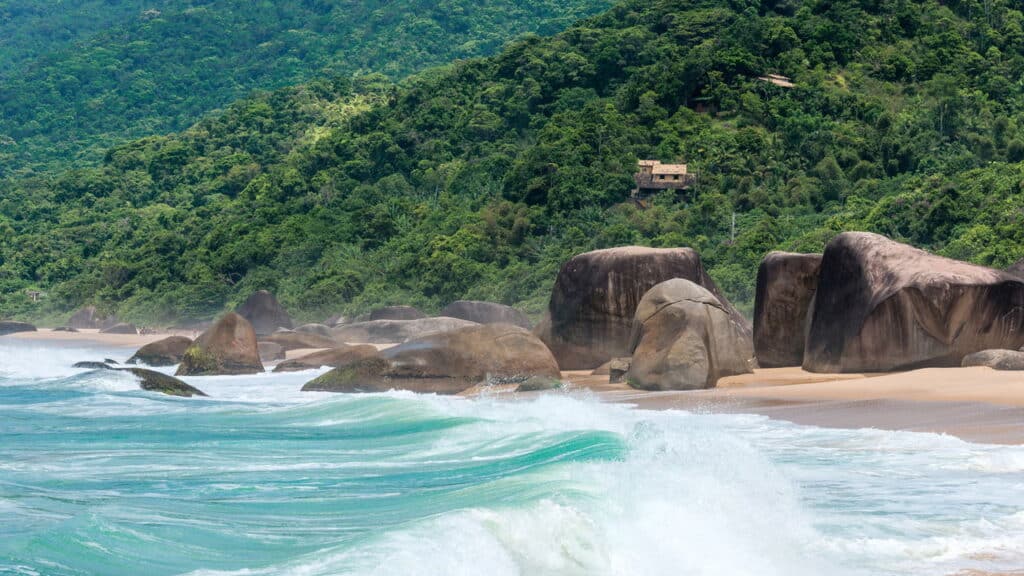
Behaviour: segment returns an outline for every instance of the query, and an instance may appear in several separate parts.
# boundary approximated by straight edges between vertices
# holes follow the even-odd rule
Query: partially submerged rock
[[[483,381],[495,383],[523,383],[534,377],[561,378],[558,366],[547,347],[528,331],[516,326],[502,324],[480,325],[472,324],[455,330],[427,335],[383,351],[376,355],[335,369],[306,384],[302,390],[341,392],[379,392],[395,389],[444,394],[457,394]]]
[[[134,324],[128,323],[118,323],[111,326],[101,329],[99,333],[105,334],[128,335],[134,335],[138,334],[138,329]]]
[[[552,291],[547,320],[535,331],[549,347],[564,370],[594,369],[612,358],[630,355],[637,304],[649,289],[662,282],[675,278],[684,278],[704,287],[716,297],[738,326],[750,333],[746,322],[721,293],[705,271],[699,253],[689,248],[658,249],[633,246],[594,251],[575,256],[562,266]]]
[[[64,326],[60,326],[62,327],[57,327],[52,330],[55,332],[60,332],[77,333],[78,331],[77,329],[70,327]]]
[[[197,338],[193,344],[186,351],[176,374],[182,375],[256,374],[264,371],[258,352],[256,334],[251,324],[239,314],[231,312],[223,316],[209,329]]]
[[[132,374],[138,378],[140,382],[140,388],[147,391],[158,392],[168,395],[184,397],[201,396],[207,396],[204,392],[172,376],[156,371],[139,368],[115,368],[115,370],[126,371]]]
[[[157,371],[141,368],[119,368],[104,362],[92,362],[87,361],[75,363],[72,367],[93,370],[106,370],[130,373],[139,380],[139,385],[142,390],[162,393],[168,395],[183,397],[202,396],[207,396],[204,392],[172,376]]]
[[[482,324],[502,323],[515,325],[531,330],[531,323],[524,313],[512,307],[496,303],[480,301],[470,301],[460,300],[450,304],[441,311],[440,316],[462,319]]]
[[[376,309],[370,312],[368,321],[382,320],[416,320],[426,318],[425,314],[419,310],[411,306],[389,306],[382,308]]]
[[[322,349],[333,348],[337,346],[338,342],[332,338],[322,336],[317,334],[304,332],[280,332],[267,336],[261,337],[261,341],[274,343],[279,345],[286,351],[300,349]]]
[[[186,351],[192,344],[192,339],[183,336],[175,335],[144,345],[133,356],[127,360],[126,364],[145,364],[151,366],[172,366],[180,363]]]
[[[37,328],[33,325],[28,323],[15,321],[0,321],[0,336],[24,332],[36,332]]]
[[[370,343],[377,344],[400,343],[410,339],[433,333],[445,332],[478,324],[464,320],[442,317],[414,320],[381,320],[361,322],[336,327],[331,330],[334,340],[341,343]]]
[[[335,348],[311,353],[302,357],[284,361],[274,368],[274,372],[290,372],[321,368],[325,366],[336,368],[344,366],[360,360],[378,355],[377,347],[364,344],[354,346],[342,345]]]
[[[277,300],[275,296],[266,290],[261,290],[254,293],[242,304],[236,308],[236,312],[252,324],[253,328],[258,335],[272,334],[277,329],[281,327],[291,329],[293,325],[291,318]]]
[[[646,294],[638,305],[636,313],[637,329],[634,338],[636,345],[627,379],[631,386],[647,390],[688,390],[714,387],[720,377],[753,372],[753,346],[750,334],[732,318],[730,313],[714,294],[689,280],[673,279],[657,285]]]
[[[927,367],[959,366],[968,354],[988,349],[1018,349],[1024,342],[1024,279],[1005,272],[937,256],[876,234],[849,232],[837,236],[827,245],[822,262],[818,287],[811,311],[803,367],[812,372],[863,372],[900,370]]]
[[[973,353],[965,356],[962,362],[962,367],[981,366],[985,366],[996,370],[1015,371],[1024,370],[1024,352],[1016,350],[985,350]]]
[[[803,360],[807,316],[817,287],[822,255],[779,252],[771,252],[762,261],[758,268],[753,327],[753,341],[759,365],[764,368],[800,366]]]

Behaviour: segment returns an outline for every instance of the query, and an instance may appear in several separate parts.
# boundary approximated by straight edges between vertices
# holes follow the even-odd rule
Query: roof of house
[[[767,75],[758,77],[758,79],[781,87],[790,88],[796,87],[789,77],[787,77],[775,74],[767,74]]]
[[[687,165],[683,164],[661,164],[654,166],[653,174],[657,175],[664,174],[687,174]]]

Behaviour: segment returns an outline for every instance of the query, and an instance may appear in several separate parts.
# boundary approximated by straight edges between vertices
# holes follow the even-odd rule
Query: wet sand
[[[94,344],[115,347],[131,347],[138,348],[149,343],[163,339],[175,334],[194,338],[198,336],[200,332],[185,330],[179,330],[165,331],[154,334],[101,334],[97,329],[84,329],[74,332],[55,331],[42,328],[35,332],[21,332],[7,335],[2,337],[12,339],[57,342]]]
[[[629,403],[645,409],[675,409],[727,413],[753,413],[800,424],[841,428],[870,428],[951,434],[968,441],[1003,444],[1024,444],[1024,372],[993,371],[987,367],[926,369],[892,374],[814,374],[795,368],[757,370],[754,374],[722,379],[716,389],[692,391],[648,392],[635,390],[624,384],[608,384],[606,376],[591,376],[585,372],[568,372],[563,375],[574,386],[592,390],[605,401]]]

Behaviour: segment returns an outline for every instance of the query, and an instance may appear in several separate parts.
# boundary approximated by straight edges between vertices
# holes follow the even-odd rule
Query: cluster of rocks
[[[811,372],[877,372],[980,364],[986,361],[1006,367],[993,359],[1007,354],[974,354],[992,349],[1016,352],[1024,343],[1024,278],[1010,271],[1001,271],[937,256],[876,234],[849,231],[833,238],[822,255],[771,253],[759,269],[754,323],[755,347],[761,366],[801,366]]]
[[[719,379],[765,367],[801,366],[812,372],[872,372],[939,366],[988,366],[999,369],[1024,369],[1024,288],[1024,272],[1002,271],[951,260],[867,232],[836,235],[822,254],[769,253],[758,268],[753,326],[728,301],[705,271],[700,255],[690,248],[663,249],[628,247],[594,251],[572,257],[559,271],[544,320],[532,330],[527,316],[510,307],[486,302],[456,301],[432,318],[409,306],[390,306],[353,319],[335,316],[320,324],[295,325],[272,293],[260,291],[193,340],[176,335],[143,347],[128,362],[157,366],[178,365],[177,376],[263,373],[265,362],[277,362],[276,373],[331,367],[302,390],[341,392],[369,392],[398,389],[453,395],[484,384],[509,385],[524,391],[558,386],[562,370],[588,370],[645,390],[687,390],[714,387]],[[285,361],[286,352],[314,348],[309,354]],[[21,328],[0,321],[0,333]]]

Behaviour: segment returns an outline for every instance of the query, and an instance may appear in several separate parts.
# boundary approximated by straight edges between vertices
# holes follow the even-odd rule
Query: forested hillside
[[[276,88],[313,77],[373,72],[399,78],[415,70],[461,58],[492,54],[510,39],[532,31],[550,35],[610,5],[610,0],[428,0],[297,0],[265,2],[242,0],[109,0],[101,2],[88,0],[0,0],[0,176],[29,167],[39,169],[98,160],[106,147],[130,138],[184,129],[210,110],[224,106],[258,88]]]
[[[583,250],[631,243],[698,248],[728,297],[749,307],[757,262],[769,249],[818,250],[836,230],[875,230],[949,255],[1001,267],[1024,255],[1024,125],[1024,15],[1007,0],[657,0],[630,0],[553,38],[528,37],[494,56],[420,74],[395,87],[380,79],[319,81],[244,101],[178,135],[141,140],[110,150],[100,167],[8,183],[0,207],[4,242],[0,270],[3,313],[45,317],[91,301],[143,323],[209,316],[258,288],[275,290],[287,306],[310,318],[397,301],[434,309],[456,298],[491,299],[541,311],[560,262]],[[637,158],[687,161],[700,175],[700,184],[681,198],[667,192],[641,208],[627,201]],[[781,87],[756,79],[768,71],[792,77],[795,88]],[[31,304],[20,291],[31,286],[49,290],[42,304]]]

